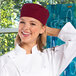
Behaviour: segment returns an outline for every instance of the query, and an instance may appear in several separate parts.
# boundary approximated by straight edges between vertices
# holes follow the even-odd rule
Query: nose
[[[28,30],[30,27],[30,26],[27,22],[25,25],[24,23],[23,29],[27,30],[26,29]]]

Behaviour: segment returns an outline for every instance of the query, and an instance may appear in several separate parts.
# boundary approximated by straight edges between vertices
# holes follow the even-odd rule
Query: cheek
[[[37,28],[32,28],[31,31],[35,34],[39,34],[40,28],[35,27]]]
[[[19,25],[18,32],[19,36],[21,37],[22,26],[21,28]]]
[[[18,32],[22,32],[21,31],[23,27],[20,25],[19,24],[18,31]]]

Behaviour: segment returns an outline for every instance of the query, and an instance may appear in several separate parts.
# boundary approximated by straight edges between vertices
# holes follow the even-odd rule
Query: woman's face
[[[36,41],[40,33],[41,35],[45,30],[45,26],[42,26],[41,22],[38,20],[34,18],[30,17],[21,17],[20,19],[19,26],[18,33],[21,39],[22,44],[23,43],[30,44],[28,43],[32,44],[36,44]]]

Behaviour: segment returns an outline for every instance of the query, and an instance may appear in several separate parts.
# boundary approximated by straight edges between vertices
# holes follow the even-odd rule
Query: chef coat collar
[[[26,50],[22,48],[17,44],[15,48],[16,52],[19,54],[26,54]],[[32,50],[32,54],[38,53],[39,51],[37,47],[37,45],[33,46]]]

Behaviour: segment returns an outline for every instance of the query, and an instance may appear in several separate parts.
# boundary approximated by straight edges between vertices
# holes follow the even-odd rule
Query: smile
[[[24,35],[27,35],[31,33],[27,33],[23,32]]]
[[[22,31],[22,35],[25,37],[27,37],[32,33],[23,32]]]

